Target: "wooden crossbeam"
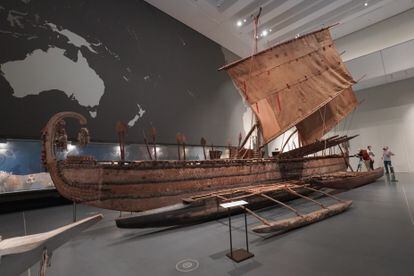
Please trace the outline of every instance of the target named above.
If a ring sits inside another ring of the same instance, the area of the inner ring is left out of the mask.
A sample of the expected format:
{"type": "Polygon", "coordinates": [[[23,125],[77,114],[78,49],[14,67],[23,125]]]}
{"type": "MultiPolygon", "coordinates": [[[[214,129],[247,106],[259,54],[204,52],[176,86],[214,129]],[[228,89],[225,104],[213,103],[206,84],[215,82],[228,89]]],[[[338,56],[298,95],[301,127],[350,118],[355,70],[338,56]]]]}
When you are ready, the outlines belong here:
{"type": "Polygon", "coordinates": [[[265,194],[261,194],[259,195],[268,199],[285,207],[294,212],[297,216],[301,216],[302,218],[302,216],[297,210],[290,206],[284,203],[269,196],[265,194]]]}
{"type": "Polygon", "coordinates": [[[227,200],[228,199],[220,195],[215,195],[216,197],[223,200],[227,200]]]}
{"type": "MultiPolygon", "coordinates": [[[[266,219],[260,216],[253,211],[248,208],[244,206],[235,206],[244,210],[253,216],[257,219],[264,224],[269,225],[270,225],[270,222],[266,219]]],[[[216,197],[225,201],[228,201],[228,198],[223,197],[219,195],[216,195],[216,197]]]]}
{"type": "Polygon", "coordinates": [[[324,192],[320,190],[309,187],[302,187],[304,188],[312,191],[317,192],[324,194],[324,195],[334,199],[340,202],[345,202],[345,201],[339,198],[328,193],[324,192]]]}
{"type": "Polygon", "coordinates": [[[323,208],[325,209],[328,208],[321,203],[309,197],[303,195],[294,191],[291,189],[287,187],[286,190],[291,193],[307,200],[314,202],[316,204],[317,204],[323,208]]]}
{"type": "Polygon", "coordinates": [[[250,214],[260,221],[264,224],[270,226],[271,224],[268,220],[256,214],[256,213],[244,206],[238,206],[243,209],[250,214]]]}
{"type": "Polygon", "coordinates": [[[265,184],[257,186],[254,185],[237,188],[223,190],[221,191],[203,194],[201,195],[193,196],[189,198],[183,199],[186,202],[193,202],[197,200],[200,200],[217,197],[218,195],[223,196],[230,196],[239,193],[245,193],[247,194],[234,197],[230,198],[230,197],[225,198],[226,201],[233,200],[239,200],[250,197],[255,196],[261,193],[268,192],[272,192],[285,189],[285,187],[291,187],[298,188],[303,186],[303,182],[299,181],[286,181],[284,182],[280,182],[265,184]]]}
{"type": "Polygon", "coordinates": [[[247,194],[238,196],[236,197],[228,198],[227,197],[225,201],[235,201],[244,199],[255,196],[258,194],[256,193],[251,193],[247,191],[243,191],[249,194],[247,194]]]}

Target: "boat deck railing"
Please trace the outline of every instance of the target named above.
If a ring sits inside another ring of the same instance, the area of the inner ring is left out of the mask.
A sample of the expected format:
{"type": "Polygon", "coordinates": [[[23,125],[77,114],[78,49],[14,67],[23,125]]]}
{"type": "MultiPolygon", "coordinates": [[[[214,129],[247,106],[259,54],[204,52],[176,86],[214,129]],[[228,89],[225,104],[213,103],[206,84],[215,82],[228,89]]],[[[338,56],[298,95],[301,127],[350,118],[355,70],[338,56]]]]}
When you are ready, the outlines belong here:
{"type": "Polygon", "coordinates": [[[105,160],[95,161],[97,160],[73,161],[68,159],[60,161],[62,164],[70,166],[73,165],[101,166],[129,168],[176,168],[207,167],[238,166],[266,164],[278,163],[279,164],[301,162],[321,159],[336,158],[342,158],[342,155],[328,155],[324,156],[311,156],[299,158],[286,159],[268,158],[240,159],[228,159],[206,160],[105,160]]]}

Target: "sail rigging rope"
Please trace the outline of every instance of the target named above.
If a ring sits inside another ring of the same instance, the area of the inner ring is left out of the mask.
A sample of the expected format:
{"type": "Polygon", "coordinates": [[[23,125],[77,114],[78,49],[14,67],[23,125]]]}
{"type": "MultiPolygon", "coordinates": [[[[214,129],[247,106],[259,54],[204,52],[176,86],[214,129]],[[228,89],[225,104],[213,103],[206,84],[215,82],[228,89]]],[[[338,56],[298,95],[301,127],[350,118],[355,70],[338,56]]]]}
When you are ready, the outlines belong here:
{"type": "MultiPolygon", "coordinates": [[[[334,135],[336,135],[337,134],[338,126],[339,123],[337,119],[336,122],[336,123],[334,127],[334,135]]],[[[335,114],[338,114],[338,101],[336,101],[335,110],[335,114]]],[[[333,147],[333,154],[336,154],[336,147],[333,147]]]]}
{"type": "Polygon", "coordinates": [[[284,137],[286,132],[284,132],[282,136],[281,147],[280,146],[281,152],[283,147],[284,143],[283,145],[284,139],[284,137]]]}
{"type": "Polygon", "coordinates": [[[346,135],[348,135],[350,127],[351,127],[354,114],[356,109],[354,108],[351,114],[350,121],[347,128],[346,133],[346,135]]]}
{"type": "Polygon", "coordinates": [[[343,124],[342,133],[345,133],[346,125],[348,121],[348,117],[350,116],[348,116],[343,120],[343,124]]]}
{"type": "MultiPolygon", "coordinates": [[[[326,125],[326,113],[327,103],[324,107],[324,114],[322,115],[321,109],[319,109],[319,113],[321,117],[322,122],[323,124],[322,133],[321,137],[323,137],[325,133],[326,125]]],[[[324,149],[325,151],[327,144],[326,145],[327,142],[325,138],[324,147],[324,149]]]]}

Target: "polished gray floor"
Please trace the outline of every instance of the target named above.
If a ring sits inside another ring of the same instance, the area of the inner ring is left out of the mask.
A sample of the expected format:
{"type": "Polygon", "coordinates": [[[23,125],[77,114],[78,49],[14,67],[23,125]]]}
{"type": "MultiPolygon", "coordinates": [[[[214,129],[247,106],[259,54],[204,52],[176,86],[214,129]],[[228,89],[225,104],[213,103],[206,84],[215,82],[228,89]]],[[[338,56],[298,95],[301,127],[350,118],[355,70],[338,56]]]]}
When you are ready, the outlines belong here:
{"type": "MultiPolygon", "coordinates": [[[[116,228],[113,220],[120,213],[83,206],[78,206],[78,218],[102,212],[106,218],[102,221],[54,252],[48,275],[192,275],[414,275],[414,174],[401,173],[397,175],[399,182],[388,182],[385,178],[373,184],[340,194],[340,197],[354,200],[353,207],[345,213],[303,228],[279,235],[261,236],[249,231],[250,248],[256,257],[239,264],[234,263],[225,256],[228,251],[228,220],[223,219],[193,226],[169,229],[124,230],[116,228]],[[190,258],[199,261],[198,269],[185,273],[176,270],[176,265],[179,261],[190,258]]],[[[20,235],[42,232],[72,222],[72,206],[57,207],[3,215],[0,216],[0,233],[4,238],[20,235]]],[[[244,239],[243,215],[232,218],[234,242],[236,247],[243,246],[244,239]]],[[[290,214],[285,210],[278,208],[261,212],[263,216],[270,218],[285,217],[290,214]]],[[[315,209],[309,204],[299,200],[293,204],[301,210],[310,210],[315,209]]],[[[248,217],[249,228],[258,222],[253,217],[248,217]]],[[[38,264],[30,269],[30,275],[37,275],[38,264]]]]}

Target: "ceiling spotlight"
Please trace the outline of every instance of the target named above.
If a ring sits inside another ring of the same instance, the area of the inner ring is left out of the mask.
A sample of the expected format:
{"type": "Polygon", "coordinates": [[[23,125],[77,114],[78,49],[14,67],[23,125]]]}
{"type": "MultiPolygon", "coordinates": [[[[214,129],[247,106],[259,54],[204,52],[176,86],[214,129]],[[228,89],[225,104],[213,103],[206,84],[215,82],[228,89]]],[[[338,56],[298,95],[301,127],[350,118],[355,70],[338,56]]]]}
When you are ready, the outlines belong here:
{"type": "Polygon", "coordinates": [[[366,2],[365,1],[364,6],[368,6],[368,3],[366,2]]]}
{"type": "Polygon", "coordinates": [[[267,30],[263,30],[261,34],[263,36],[267,36],[268,32],[267,30]]]}
{"type": "Polygon", "coordinates": [[[237,21],[237,25],[238,27],[242,26],[243,22],[240,20],[237,21]]]}
{"type": "Polygon", "coordinates": [[[248,21],[245,19],[242,21],[245,23],[248,21]]]}
{"type": "Polygon", "coordinates": [[[269,32],[272,32],[272,29],[269,29],[269,32]]]}

